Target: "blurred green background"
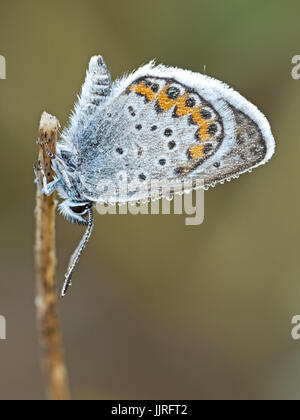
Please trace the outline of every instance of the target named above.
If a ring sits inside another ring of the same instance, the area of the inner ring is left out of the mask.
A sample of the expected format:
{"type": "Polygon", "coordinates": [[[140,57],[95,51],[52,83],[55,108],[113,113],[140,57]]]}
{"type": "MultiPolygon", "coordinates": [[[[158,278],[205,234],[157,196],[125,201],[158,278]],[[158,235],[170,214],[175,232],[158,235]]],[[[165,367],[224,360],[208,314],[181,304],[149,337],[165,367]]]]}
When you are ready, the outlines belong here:
{"type": "MultiPolygon", "coordinates": [[[[291,58],[300,52],[299,1],[249,0],[124,1],[68,0],[59,1],[17,0],[1,1],[0,32],[0,53],[7,59],[7,80],[0,80],[0,134],[1,138],[0,171],[2,202],[0,212],[1,254],[0,313],[6,316],[8,341],[0,341],[0,399],[44,399],[40,369],[34,305],[35,284],[33,266],[35,186],[33,180],[32,165],[37,155],[36,139],[40,114],[45,110],[55,115],[65,125],[84,78],[89,58],[101,52],[115,78],[156,57],[158,62],[199,71],[206,65],[207,73],[228,83],[257,105],[269,118],[277,144],[276,156],[267,165],[205,193],[205,223],[199,227],[186,227],[182,216],[97,216],[96,231],[74,278],[75,285],[67,299],[60,303],[60,314],[73,398],[144,399],[298,399],[300,395],[300,343],[291,339],[291,318],[300,313],[299,200],[298,192],[300,139],[299,133],[300,82],[291,78],[291,58]]],[[[82,233],[82,229],[57,216],[58,280],[60,287],[68,260],[82,233]]]]}

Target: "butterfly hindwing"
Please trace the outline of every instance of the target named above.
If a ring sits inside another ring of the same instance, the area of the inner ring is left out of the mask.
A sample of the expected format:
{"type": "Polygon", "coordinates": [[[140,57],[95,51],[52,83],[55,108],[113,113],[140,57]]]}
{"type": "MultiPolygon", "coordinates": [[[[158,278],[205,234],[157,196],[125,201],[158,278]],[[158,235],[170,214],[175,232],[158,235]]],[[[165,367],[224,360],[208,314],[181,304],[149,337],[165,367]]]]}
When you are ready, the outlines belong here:
{"type": "MultiPolygon", "coordinates": [[[[102,179],[110,179],[113,183],[117,183],[119,172],[125,172],[129,182],[134,182],[138,185],[149,182],[154,178],[169,183],[177,180],[194,179],[203,179],[206,186],[228,179],[266,162],[274,152],[274,142],[268,122],[258,109],[239,94],[221,82],[203,75],[184,70],[161,66],[155,67],[150,63],[129,76],[113,84],[111,94],[99,111],[93,141],[94,145],[92,152],[89,144],[89,153],[84,153],[87,162],[83,164],[84,180],[89,179],[90,185],[86,188],[94,191],[94,187],[102,179]]],[[[138,197],[133,192],[131,198],[147,198],[150,192],[147,190],[138,197]]]]}

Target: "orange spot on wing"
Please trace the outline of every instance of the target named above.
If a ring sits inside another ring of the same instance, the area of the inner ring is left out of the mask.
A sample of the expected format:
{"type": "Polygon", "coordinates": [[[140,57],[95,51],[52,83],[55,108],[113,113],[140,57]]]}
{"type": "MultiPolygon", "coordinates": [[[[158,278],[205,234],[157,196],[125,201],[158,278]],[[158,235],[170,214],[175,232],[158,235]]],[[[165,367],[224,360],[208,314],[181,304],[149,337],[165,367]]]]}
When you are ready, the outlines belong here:
{"type": "Polygon", "coordinates": [[[163,111],[167,111],[173,107],[176,101],[171,99],[167,96],[166,92],[169,87],[168,83],[160,92],[158,95],[157,99],[159,106],[163,111]]]}
{"type": "Polygon", "coordinates": [[[199,145],[198,143],[198,145],[190,147],[189,151],[190,153],[191,158],[194,160],[194,159],[198,159],[202,157],[203,157],[204,153],[203,152],[204,145],[199,145]]]}
{"type": "Polygon", "coordinates": [[[132,91],[147,97],[148,100],[150,101],[154,101],[156,97],[156,95],[152,90],[150,87],[144,86],[146,85],[142,82],[137,85],[136,84],[131,86],[130,89],[130,91],[132,91]]]}
{"type": "Polygon", "coordinates": [[[208,131],[208,125],[206,122],[201,126],[200,127],[198,131],[198,135],[201,142],[204,142],[210,139],[211,136],[210,135],[208,131]]]}
{"type": "Polygon", "coordinates": [[[205,141],[209,139],[210,137],[208,130],[210,122],[202,117],[200,113],[201,108],[200,107],[197,111],[196,109],[191,112],[194,122],[200,127],[199,130],[199,137],[201,141],[205,141]]]}
{"type": "MultiPolygon", "coordinates": [[[[151,102],[157,100],[159,106],[163,111],[167,111],[176,106],[176,113],[178,117],[192,115],[193,119],[195,123],[199,128],[199,135],[200,141],[206,141],[211,137],[208,131],[209,125],[212,122],[207,120],[202,117],[200,112],[202,107],[191,108],[186,106],[186,102],[189,96],[188,93],[185,93],[176,99],[170,99],[167,94],[167,89],[171,86],[167,83],[162,90],[158,93],[153,92],[151,88],[146,86],[143,81],[138,84],[134,84],[130,87],[130,91],[144,96],[151,102]]],[[[200,149],[195,151],[195,155],[200,153],[200,149]]]]}
{"type": "MultiPolygon", "coordinates": [[[[185,94],[181,96],[176,100],[176,104],[177,108],[176,112],[179,117],[181,116],[185,116],[191,114],[191,108],[190,108],[186,106],[186,102],[188,97],[188,95],[186,92],[185,94]]],[[[199,107],[198,109],[200,109],[199,107]]]]}
{"type": "Polygon", "coordinates": [[[210,137],[208,130],[210,122],[202,117],[200,112],[202,108],[201,106],[195,108],[191,108],[186,106],[186,101],[188,97],[187,93],[178,98],[175,102],[174,100],[176,107],[177,105],[176,113],[179,117],[188,115],[192,115],[194,121],[199,127],[199,137],[201,141],[205,141],[209,139],[210,137]]]}

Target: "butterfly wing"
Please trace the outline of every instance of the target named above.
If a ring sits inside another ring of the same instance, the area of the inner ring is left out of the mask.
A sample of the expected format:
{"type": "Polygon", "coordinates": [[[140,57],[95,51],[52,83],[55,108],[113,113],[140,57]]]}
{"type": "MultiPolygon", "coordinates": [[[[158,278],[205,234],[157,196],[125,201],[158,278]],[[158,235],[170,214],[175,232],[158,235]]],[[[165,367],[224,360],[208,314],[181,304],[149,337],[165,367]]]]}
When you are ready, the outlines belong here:
{"type": "Polygon", "coordinates": [[[149,187],[142,187],[153,180],[159,180],[162,186],[187,180],[203,180],[205,188],[235,177],[268,161],[274,152],[275,144],[269,124],[266,119],[257,108],[235,91],[223,83],[207,76],[180,69],[154,65],[150,63],[129,76],[113,84],[111,94],[97,118],[97,128],[88,144],[84,144],[82,179],[91,198],[106,201],[118,201],[114,188],[106,185],[120,185],[120,179],[135,186],[126,199],[131,200],[148,198],[150,194],[149,187]]]}

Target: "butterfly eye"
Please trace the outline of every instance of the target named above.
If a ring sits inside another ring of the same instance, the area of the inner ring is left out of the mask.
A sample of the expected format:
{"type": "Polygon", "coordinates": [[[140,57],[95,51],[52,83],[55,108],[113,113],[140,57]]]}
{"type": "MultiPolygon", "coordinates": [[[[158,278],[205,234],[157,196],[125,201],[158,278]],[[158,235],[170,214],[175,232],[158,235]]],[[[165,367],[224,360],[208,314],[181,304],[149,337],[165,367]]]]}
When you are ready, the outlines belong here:
{"type": "Polygon", "coordinates": [[[71,209],[74,213],[79,214],[83,213],[86,209],[85,206],[78,206],[74,207],[71,207],[71,209]]]}
{"type": "Polygon", "coordinates": [[[85,212],[85,211],[91,207],[91,205],[89,204],[84,204],[86,205],[82,205],[71,207],[69,208],[76,214],[81,214],[85,212]]]}

